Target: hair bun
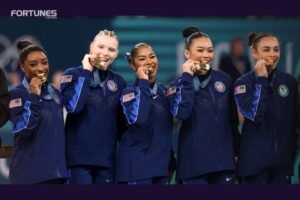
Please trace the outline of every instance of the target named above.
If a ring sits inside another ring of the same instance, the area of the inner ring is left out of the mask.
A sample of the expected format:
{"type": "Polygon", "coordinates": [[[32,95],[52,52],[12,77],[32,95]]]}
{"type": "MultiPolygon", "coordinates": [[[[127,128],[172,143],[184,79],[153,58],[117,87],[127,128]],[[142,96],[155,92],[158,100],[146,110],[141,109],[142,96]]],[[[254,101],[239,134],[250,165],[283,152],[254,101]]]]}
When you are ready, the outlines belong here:
{"type": "Polygon", "coordinates": [[[32,43],[28,41],[24,40],[25,41],[19,41],[16,45],[19,50],[22,51],[22,50],[30,45],[32,45],[32,43]]]}
{"type": "Polygon", "coordinates": [[[131,63],[132,59],[131,53],[129,52],[125,52],[123,55],[126,60],[130,63],[131,63]]]}
{"type": "Polygon", "coordinates": [[[187,38],[192,34],[196,32],[200,32],[200,29],[198,27],[192,26],[193,27],[188,27],[183,30],[182,33],[183,37],[186,38],[187,38]]]}
{"type": "Polygon", "coordinates": [[[254,40],[258,34],[254,32],[250,32],[248,35],[248,46],[251,46],[252,45],[254,40]]]}

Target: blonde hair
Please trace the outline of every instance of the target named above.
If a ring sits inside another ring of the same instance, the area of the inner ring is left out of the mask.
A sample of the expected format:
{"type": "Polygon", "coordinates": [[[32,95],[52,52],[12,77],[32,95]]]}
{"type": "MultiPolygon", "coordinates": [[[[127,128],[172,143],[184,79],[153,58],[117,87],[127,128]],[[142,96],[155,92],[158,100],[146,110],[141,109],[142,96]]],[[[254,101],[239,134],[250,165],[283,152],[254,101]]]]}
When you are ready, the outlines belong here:
{"type": "Polygon", "coordinates": [[[100,31],[99,32],[96,36],[95,35],[94,42],[96,38],[103,35],[115,38],[118,42],[119,42],[118,38],[115,32],[114,31],[110,31],[110,30],[105,29],[100,31]]]}

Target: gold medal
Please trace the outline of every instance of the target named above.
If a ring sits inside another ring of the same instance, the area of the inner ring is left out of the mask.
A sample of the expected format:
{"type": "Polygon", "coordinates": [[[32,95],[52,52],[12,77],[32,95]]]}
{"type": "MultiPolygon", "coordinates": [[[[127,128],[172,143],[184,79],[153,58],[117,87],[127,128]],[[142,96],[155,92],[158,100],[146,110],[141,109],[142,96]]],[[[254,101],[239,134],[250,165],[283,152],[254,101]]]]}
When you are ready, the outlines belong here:
{"type": "Polygon", "coordinates": [[[195,62],[196,69],[197,71],[204,70],[208,71],[210,69],[210,65],[208,64],[204,64],[197,62],[195,62]]]}
{"type": "Polygon", "coordinates": [[[104,68],[104,67],[106,63],[107,62],[102,61],[98,59],[94,59],[93,61],[92,59],[92,65],[100,69],[104,68]]]}
{"type": "Polygon", "coordinates": [[[40,78],[42,82],[43,83],[44,83],[48,80],[47,79],[46,73],[40,73],[36,74],[36,77],[40,78]]]}
{"type": "Polygon", "coordinates": [[[275,61],[276,60],[266,60],[265,62],[265,66],[268,67],[270,67],[274,65],[275,61]]]}

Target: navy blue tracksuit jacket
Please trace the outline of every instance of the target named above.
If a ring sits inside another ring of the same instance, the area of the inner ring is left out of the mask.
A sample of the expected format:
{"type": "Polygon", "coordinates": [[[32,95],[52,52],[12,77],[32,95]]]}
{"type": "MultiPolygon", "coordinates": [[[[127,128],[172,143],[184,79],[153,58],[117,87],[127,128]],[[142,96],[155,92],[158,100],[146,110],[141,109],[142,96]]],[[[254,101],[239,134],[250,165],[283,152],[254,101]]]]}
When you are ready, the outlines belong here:
{"type": "Polygon", "coordinates": [[[235,169],[234,162],[234,138],[238,139],[239,135],[237,128],[238,122],[232,92],[232,83],[230,77],[225,73],[212,70],[209,76],[201,83],[197,75],[193,76],[187,73],[183,73],[182,77],[171,84],[170,93],[172,93],[172,111],[173,115],[182,120],[182,124],[179,135],[178,154],[177,179],[181,180],[183,179],[197,177],[212,172],[235,169]]]}
{"type": "Polygon", "coordinates": [[[69,167],[81,165],[100,166],[112,168],[114,167],[116,146],[118,133],[121,131],[122,126],[122,116],[123,116],[119,99],[122,91],[126,84],[122,77],[118,75],[109,68],[106,79],[102,81],[100,79],[100,71],[96,68],[92,73],[81,66],[66,70],[61,80],[62,92],[64,99],[64,103],[68,112],[65,129],[67,141],[66,145],[67,151],[67,163],[69,167]]]}
{"type": "Polygon", "coordinates": [[[11,163],[10,172],[10,178],[13,184],[30,184],[42,182],[53,179],[63,178],[67,178],[67,171],[65,153],[65,140],[62,99],[60,93],[51,86],[47,84],[43,85],[40,96],[30,93],[28,83],[25,78],[21,84],[9,92],[11,100],[9,104],[11,115],[11,120],[13,125],[14,143],[14,152],[11,163]]]}
{"type": "Polygon", "coordinates": [[[168,171],[171,155],[172,125],[172,120],[173,118],[170,112],[170,105],[168,99],[165,95],[165,87],[161,84],[157,82],[154,84],[153,89],[151,89],[147,80],[140,79],[142,80],[136,80],[134,84],[123,90],[121,99],[124,114],[125,114],[129,127],[122,137],[119,146],[117,160],[117,182],[126,182],[139,180],[156,177],[165,177],[168,175],[168,171]]]}
{"type": "Polygon", "coordinates": [[[298,98],[297,82],[292,76],[280,71],[276,69],[272,78],[260,77],[256,77],[255,72],[251,72],[244,75],[237,80],[235,84],[235,100],[238,106],[240,113],[245,116],[245,120],[242,132],[240,152],[238,167],[238,174],[244,176],[255,175],[267,169],[274,169],[280,170],[284,173],[291,174],[292,170],[295,153],[296,137],[296,114],[298,98]]]}

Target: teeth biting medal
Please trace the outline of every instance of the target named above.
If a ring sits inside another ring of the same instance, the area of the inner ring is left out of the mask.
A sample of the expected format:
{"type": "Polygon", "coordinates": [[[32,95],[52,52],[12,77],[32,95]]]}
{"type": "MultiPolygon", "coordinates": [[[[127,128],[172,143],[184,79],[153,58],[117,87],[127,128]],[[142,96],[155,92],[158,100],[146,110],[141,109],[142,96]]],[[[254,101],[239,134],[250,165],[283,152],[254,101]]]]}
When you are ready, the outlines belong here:
{"type": "Polygon", "coordinates": [[[103,68],[105,66],[106,62],[104,61],[99,60],[101,59],[96,59],[92,60],[93,67],[94,66],[98,68],[103,68]]]}
{"type": "Polygon", "coordinates": [[[195,62],[195,64],[197,71],[202,70],[200,69],[205,70],[209,70],[210,69],[210,65],[208,64],[204,64],[199,62],[195,62]]]}
{"type": "Polygon", "coordinates": [[[42,83],[44,83],[48,80],[47,79],[46,73],[40,73],[36,74],[36,77],[40,78],[42,81],[42,83]]]}

